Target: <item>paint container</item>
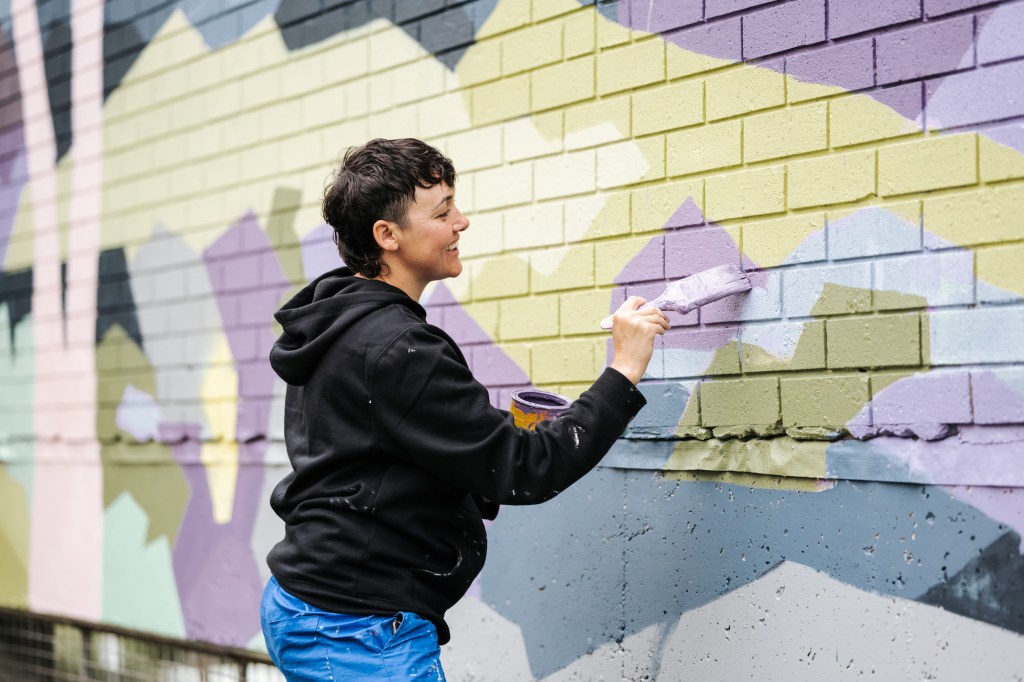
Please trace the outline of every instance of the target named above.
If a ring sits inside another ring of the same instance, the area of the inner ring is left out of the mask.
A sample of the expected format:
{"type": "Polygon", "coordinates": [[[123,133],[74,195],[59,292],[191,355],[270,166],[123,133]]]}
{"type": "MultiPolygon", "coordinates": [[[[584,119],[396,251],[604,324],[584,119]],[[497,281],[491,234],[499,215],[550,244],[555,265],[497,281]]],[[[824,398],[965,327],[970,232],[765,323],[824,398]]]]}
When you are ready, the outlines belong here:
{"type": "Polygon", "coordinates": [[[572,405],[572,401],[564,396],[549,392],[535,389],[528,389],[512,392],[512,398],[511,411],[516,427],[533,430],[538,422],[545,420],[553,420],[560,416],[572,405]]]}

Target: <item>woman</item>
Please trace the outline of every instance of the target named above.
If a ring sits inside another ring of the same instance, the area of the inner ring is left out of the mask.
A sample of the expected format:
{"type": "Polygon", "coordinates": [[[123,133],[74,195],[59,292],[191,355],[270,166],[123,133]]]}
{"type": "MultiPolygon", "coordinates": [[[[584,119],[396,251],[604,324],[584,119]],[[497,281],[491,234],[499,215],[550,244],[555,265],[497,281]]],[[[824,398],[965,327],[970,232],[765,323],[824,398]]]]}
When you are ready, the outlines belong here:
{"type": "Polygon", "coordinates": [[[265,591],[260,618],[270,655],[289,680],[443,680],[438,647],[450,639],[443,613],[461,598],[483,566],[487,541],[482,520],[495,518],[499,504],[534,504],[548,500],[594,467],[646,401],[635,387],[652,356],[654,338],[670,326],[663,312],[637,309],[644,300],[630,297],[614,315],[612,363],[562,417],[527,431],[515,428],[509,413],[491,407],[487,389],[474,379],[455,341],[429,323],[418,301],[427,283],[461,274],[458,240],[470,223],[455,205],[455,173],[451,161],[422,141],[377,139],[347,152],[324,196],[323,213],[347,266],[323,275],[300,292],[275,315],[284,331],[271,352],[271,365],[287,383],[285,441],[293,470],[274,490],[270,504],[285,523],[285,537],[267,556],[273,575],[265,591]]]}

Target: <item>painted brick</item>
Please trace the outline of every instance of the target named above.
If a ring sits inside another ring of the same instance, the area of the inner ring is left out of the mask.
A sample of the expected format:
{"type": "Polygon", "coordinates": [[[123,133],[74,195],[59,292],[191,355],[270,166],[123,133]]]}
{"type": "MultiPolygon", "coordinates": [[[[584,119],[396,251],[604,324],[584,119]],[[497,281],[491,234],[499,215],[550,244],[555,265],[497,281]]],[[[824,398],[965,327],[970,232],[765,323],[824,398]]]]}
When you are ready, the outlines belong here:
{"type": "Polygon", "coordinates": [[[1018,84],[1024,82],[1024,61],[1012,61],[966,72],[931,81],[926,84],[928,106],[927,111],[929,126],[939,128],[963,126],[1024,116],[1024,97],[1006,97],[1007,83],[1018,84]]]}
{"type": "Polygon", "coordinates": [[[630,233],[630,206],[629,193],[621,192],[608,195],[595,195],[564,201],[566,241],[570,243],[586,239],[597,239],[607,237],[624,235],[630,233]]]}
{"type": "Polygon", "coordinates": [[[978,296],[980,302],[1003,302],[1019,300],[1024,289],[1024,278],[1021,266],[1024,261],[1024,242],[977,249],[975,253],[977,258],[978,296]]]}
{"type": "Polygon", "coordinates": [[[970,67],[973,63],[973,16],[966,15],[884,34],[876,38],[876,75],[879,85],[917,79],[962,68],[970,67]]]}
{"type": "MultiPolygon", "coordinates": [[[[689,403],[697,403],[697,382],[674,382],[656,381],[640,383],[637,387],[647,400],[647,404],[630,423],[625,435],[626,438],[673,438],[689,403]]],[[[686,425],[699,426],[699,422],[686,425]]]]}
{"type": "Polygon", "coordinates": [[[943,136],[934,136],[911,142],[881,148],[878,152],[878,187],[880,195],[887,196],[975,184],[977,180],[977,139],[974,133],[943,136]]]}
{"type": "Polygon", "coordinates": [[[872,422],[879,427],[906,425],[931,424],[963,424],[972,422],[970,379],[967,371],[931,371],[924,373],[919,373],[892,381],[892,377],[875,375],[871,377],[872,401],[872,422]]]}
{"type": "Polygon", "coordinates": [[[511,33],[502,39],[502,72],[505,76],[531,70],[562,60],[562,26],[557,22],[544,24],[531,26],[511,33]]]}
{"type": "Polygon", "coordinates": [[[666,134],[666,169],[669,176],[686,175],[708,170],[726,168],[739,165],[742,161],[742,124],[738,119],[714,124],[700,126],[666,134]]]}
{"type": "Polygon", "coordinates": [[[705,16],[709,19],[719,16],[751,8],[771,2],[773,0],[705,0],[705,16]]]}
{"type": "Polygon", "coordinates": [[[703,12],[700,3],[682,3],[666,1],[659,2],[633,2],[630,6],[630,23],[634,28],[647,33],[660,33],[699,23],[703,18],[703,12]]]}
{"type": "Polygon", "coordinates": [[[839,260],[918,251],[922,250],[921,215],[921,201],[914,201],[897,204],[887,204],[883,207],[867,207],[850,211],[829,211],[827,231],[829,255],[832,260],[839,260]]]}
{"type": "Polygon", "coordinates": [[[923,6],[925,16],[929,18],[939,16],[953,12],[991,4],[998,0],[924,0],[923,6]]]}
{"type": "Polygon", "coordinates": [[[476,210],[485,210],[513,205],[527,202],[532,199],[533,169],[529,163],[519,163],[488,170],[481,171],[474,174],[474,202],[476,210]]]}
{"type": "Polygon", "coordinates": [[[751,59],[825,41],[826,37],[825,29],[826,21],[825,0],[792,0],[773,7],[748,14],[743,17],[743,59],[751,59]]]}
{"type": "Polygon", "coordinates": [[[501,34],[528,25],[531,20],[531,2],[518,2],[502,8],[500,12],[494,12],[477,32],[477,40],[487,37],[501,34]]]}
{"type": "Polygon", "coordinates": [[[534,88],[543,71],[502,79],[496,82],[479,85],[472,90],[473,119],[475,124],[480,125],[515,118],[529,113],[531,105],[531,75],[534,80],[534,88]]]}
{"type": "Polygon", "coordinates": [[[978,16],[979,30],[977,41],[977,54],[979,63],[984,64],[1024,56],[1024,40],[1020,40],[1024,32],[1024,6],[1017,4],[1005,4],[993,11],[978,16]]]}
{"type": "Polygon", "coordinates": [[[503,153],[506,161],[518,161],[553,154],[562,151],[562,112],[536,114],[530,118],[517,119],[503,124],[503,153]]]}
{"type": "Polygon", "coordinates": [[[597,42],[599,48],[604,49],[624,44],[629,42],[631,35],[629,30],[615,21],[614,17],[618,12],[618,0],[614,0],[614,2],[606,5],[604,9],[614,13],[613,18],[608,18],[602,13],[597,18],[597,42]]]}
{"type": "Polygon", "coordinates": [[[664,236],[665,254],[665,277],[671,280],[686,277],[709,268],[725,264],[739,265],[739,249],[737,236],[722,228],[712,227],[704,229],[689,229],[670,232],[664,236]]]}
{"type": "Polygon", "coordinates": [[[823,157],[794,161],[788,165],[788,203],[790,208],[802,208],[837,204],[859,201],[875,194],[875,153],[872,149],[844,154],[835,154],[823,157]]]}
{"type": "Polygon", "coordinates": [[[658,38],[654,38],[646,41],[605,51],[599,55],[597,65],[597,85],[599,94],[604,95],[665,80],[665,42],[658,38]]]}
{"type": "Polygon", "coordinates": [[[766,425],[774,424],[781,419],[778,378],[746,379],[702,382],[700,389],[700,405],[702,426],[766,425]]]}
{"type": "Polygon", "coordinates": [[[632,107],[633,135],[643,135],[698,124],[704,120],[704,81],[684,81],[652,90],[638,92],[632,96],[632,107]]]}
{"type": "MultiPolygon", "coordinates": [[[[500,347],[492,344],[471,347],[468,362],[476,379],[489,386],[514,386],[521,385],[529,381],[524,370],[528,370],[530,366],[530,350],[516,344],[504,344],[500,347]]],[[[502,402],[503,409],[508,409],[510,401],[502,402]]]]}
{"type": "Polygon", "coordinates": [[[709,71],[730,65],[742,59],[741,17],[734,17],[729,19],[707,23],[688,29],[668,34],[666,38],[673,46],[667,47],[666,60],[667,75],[670,80],[709,71]],[[683,49],[674,49],[674,45],[683,49]]]}
{"type": "Polygon", "coordinates": [[[829,0],[829,38],[834,39],[914,20],[921,18],[921,7],[920,0],[829,0]]]}
{"type": "Polygon", "coordinates": [[[527,298],[504,299],[499,302],[499,333],[501,341],[550,337],[559,335],[559,304],[557,295],[547,295],[527,298]]]}
{"type": "Polygon", "coordinates": [[[563,40],[565,57],[569,59],[594,52],[596,40],[596,27],[595,22],[597,13],[586,11],[569,16],[565,21],[563,40]]]}
{"type": "Polygon", "coordinates": [[[835,99],[830,102],[830,122],[829,129],[831,145],[835,148],[904,136],[920,132],[921,124],[902,115],[900,110],[920,109],[922,100],[922,83],[912,83],[876,91],[871,98],[855,95],[835,99]],[[879,101],[887,106],[878,106],[879,101]]]}
{"type": "Polygon", "coordinates": [[[532,0],[532,19],[534,23],[539,22],[568,13],[578,8],[571,3],[555,2],[548,0],[532,0]]]}
{"type": "Polygon", "coordinates": [[[498,79],[501,75],[501,41],[497,39],[486,40],[484,35],[478,33],[477,40],[473,47],[475,59],[465,60],[459,71],[460,84],[464,87],[469,87],[498,79]]]}
{"type": "Polygon", "coordinates": [[[984,135],[979,136],[979,157],[981,178],[985,183],[1011,179],[1024,178],[1024,155],[1017,150],[1024,149],[1024,124],[1014,123],[1009,125],[987,129],[984,135]]]}
{"type": "Polygon", "coordinates": [[[662,378],[690,378],[739,374],[740,370],[738,347],[738,328],[729,326],[695,329],[674,329],[669,331],[656,342],[656,352],[662,350],[663,369],[662,378]]]}
{"type": "Polygon", "coordinates": [[[947,251],[939,253],[928,253],[902,257],[875,260],[873,264],[874,272],[873,305],[876,310],[883,310],[972,304],[974,300],[974,255],[969,251],[947,251]]]}
{"type": "Polygon", "coordinates": [[[532,73],[532,86],[529,92],[532,96],[532,106],[534,111],[541,111],[592,98],[595,94],[594,57],[584,57],[579,59],[549,66],[532,73]]]}
{"type": "Polygon", "coordinates": [[[740,349],[741,370],[746,373],[824,369],[826,365],[825,346],[825,322],[820,320],[805,322],[780,322],[764,324],[746,324],[741,328],[740,349]]]}
{"type": "Polygon", "coordinates": [[[885,367],[890,366],[920,366],[921,360],[920,317],[915,313],[830,319],[826,321],[827,355],[828,366],[832,369],[885,367]]]}
{"type": "Polygon", "coordinates": [[[706,113],[708,120],[716,120],[782,105],[785,101],[785,78],[783,74],[760,66],[744,66],[708,77],[706,81],[706,113]]]}
{"type": "Polygon", "coordinates": [[[1024,423],[1024,368],[1016,367],[974,370],[970,374],[972,404],[975,424],[1007,424],[1024,423]]]}
{"type": "Polygon", "coordinates": [[[825,217],[823,213],[793,214],[782,218],[746,223],[742,226],[742,248],[744,258],[759,267],[772,267],[784,264],[808,263],[826,260],[825,237],[825,217]]]}
{"type": "Polygon", "coordinates": [[[610,292],[605,290],[564,293],[559,295],[559,302],[560,328],[563,335],[577,335],[581,334],[592,335],[597,331],[599,322],[610,313],[610,292]]]}
{"type": "Polygon", "coordinates": [[[505,211],[504,226],[504,245],[506,249],[522,249],[563,243],[563,216],[561,204],[555,203],[546,203],[526,206],[505,211]]]}
{"type": "Polygon", "coordinates": [[[534,382],[564,382],[593,381],[596,377],[594,369],[595,365],[594,344],[591,340],[577,339],[535,343],[531,352],[531,376],[534,382]]]}
{"type": "Polygon", "coordinates": [[[708,178],[705,183],[705,191],[706,213],[709,220],[722,220],[782,212],[785,208],[784,180],[785,176],[784,167],[772,167],[742,171],[708,178]]]}
{"type": "Polygon", "coordinates": [[[800,267],[784,271],[783,303],[786,317],[824,316],[869,311],[871,307],[871,263],[865,262],[815,267],[800,267]]]}
{"type": "Polygon", "coordinates": [[[950,244],[967,245],[987,244],[1024,238],[1024,184],[1009,185],[925,199],[923,203],[923,222],[927,247],[941,248],[950,244]]]}
{"type": "Polygon", "coordinates": [[[593,286],[595,278],[594,244],[578,244],[567,247],[530,252],[531,280],[531,292],[547,292],[593,286]]]}
{"type": "Polygon", "coordinates": [[[664,241],[662,237],[653,238],[645,236],[599,243],[595,244],[596,285],[601,285],[665,279],[664,241]]]}
{"type": "Polygon", "coordinates": [[[963,310],[936,311],[929,316],[931,363],[935,365],[956,365],[974,363],[1003,363],[1024,361],[1024,345],[1019,340],[1024,337],[1024,309],[1017,307],[998,307],[963,310]]]}
{"type": "Polygon", "coordinates": [[[456,134],[449,137],[446,144],[446,153],[451,159],[460,173],[501,165],[503,158],[503,126],[497,125],[476,127],[463,133],[456,134]]]}
{"type": "Polygon", "coordinates": [[[863,409],[869,400],[868,380],[866,376],[830,376],[807,378],[782,378],[780,383],[781,407],[784,427],[823,427],[833,429],[842,428],[863,409]]]}
{"type": "Polygon", "coordinates": [[[722,322],[765,320],[782,317],[781,284],[781,275],[777,272],[760,272],[749,275],[753,286],[750,291],[742,295],[729,297],[706,305],[701,308],[701,323],[712,324],[722,322]]]}
{"type": "Polygon", "coordinates": [[[472,267],[473,294],[475,299],[486,299],[525,295],[529,289],[529,268],[526,260],[518,256],[511,255],[492,258],[481,264],[474,263],[472,267]]]}
{"type": "Polygon", "coordinates": [[[575,106],[565,111],[565,145],[568,150],[578,149],[625,140],[629,137],[630,125],[630,100],[628,94],[575,106]]]}
{"type": "Polygon", "coordinates": [[[840,93],[870,88],[874,85],[874,44],[872,38],[810,48],[786,57],[787,97],[789,102],[799,102],[840,93]]]}
{"type": "Polygon", "coordinates": [[[743,132],[744,162],[753,162],[821,150],[827,148],[827,103],[814,103],[747,117],[743,122],[743,132]]]}
{"type": "Polygon", "coordinates": [[[702,209],[704,192],[702,180],[688,180],[648,186],[630,191],[631,215],[630,219],[635,233],[657,230],[667,227],[684,227],[704,224],[702,209]]]}
{"type": "Polygon", "coordinates": [[[534,180],[535,184],[535,194],[538,199],[546,199],[596,191],[596,152],[592,150],[576,151],[553,157],[537,160],[535,164],[534,180]]]}
{"type": "Polygon", "coordinates": [[[663,136],[657,136],[600,147],[597,150],[597,185],[600,190],[634,184],[638,182],[661,179],[665,174],[665,142],[663,136]]]}

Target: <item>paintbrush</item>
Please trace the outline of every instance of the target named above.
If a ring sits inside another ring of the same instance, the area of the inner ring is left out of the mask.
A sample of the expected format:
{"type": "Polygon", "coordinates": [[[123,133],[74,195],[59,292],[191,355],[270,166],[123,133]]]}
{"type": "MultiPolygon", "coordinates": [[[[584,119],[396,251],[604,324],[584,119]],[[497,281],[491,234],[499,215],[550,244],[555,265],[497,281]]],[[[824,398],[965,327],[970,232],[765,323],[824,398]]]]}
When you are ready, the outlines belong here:
{"type": "MultiPolygon", "coordinates": [[[[752,285],[747,275],[735,265],[722,265],[692,275],[670,283],[656,298],[644,304],[640,308],[654,307],[666,312],[687,313],[699,307],[725,297],[750,290],[752,285]]],[[[601,328],[608,330],[612,328],[612,315],[601,320],[601,328]]]]}

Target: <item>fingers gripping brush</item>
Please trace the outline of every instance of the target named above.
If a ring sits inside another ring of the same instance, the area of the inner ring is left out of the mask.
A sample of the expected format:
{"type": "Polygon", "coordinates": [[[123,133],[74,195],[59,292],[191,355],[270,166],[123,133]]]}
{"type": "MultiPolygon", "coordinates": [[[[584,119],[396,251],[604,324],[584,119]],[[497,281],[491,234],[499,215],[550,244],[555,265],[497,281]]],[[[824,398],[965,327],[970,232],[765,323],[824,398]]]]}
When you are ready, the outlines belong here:
{"type": "MultiPolygon", "coordinates": [[[[664,291],[654,299],[644,304],[641,308],[654,307],[666,312],[686,313],[707,304],[729,296],[751,290],[752,285],[746,273],[734,265],[721,265],[669,283],[664,291]]],[[[612,315],[601,320],[600,328],[608,330],[612,328],[612,315]]]]}

